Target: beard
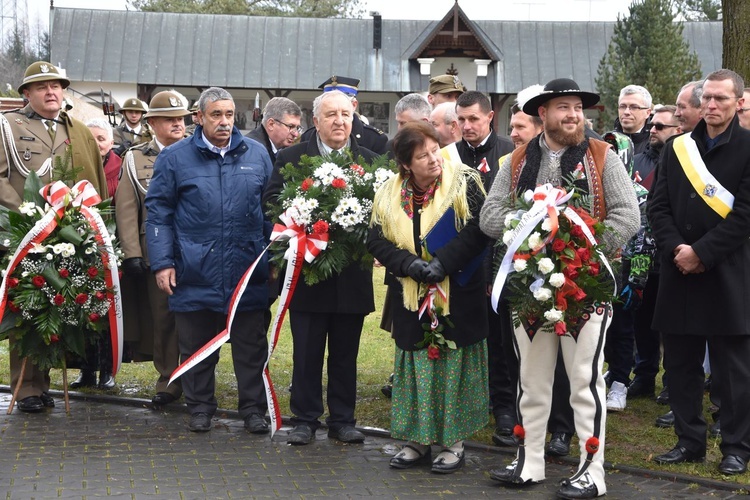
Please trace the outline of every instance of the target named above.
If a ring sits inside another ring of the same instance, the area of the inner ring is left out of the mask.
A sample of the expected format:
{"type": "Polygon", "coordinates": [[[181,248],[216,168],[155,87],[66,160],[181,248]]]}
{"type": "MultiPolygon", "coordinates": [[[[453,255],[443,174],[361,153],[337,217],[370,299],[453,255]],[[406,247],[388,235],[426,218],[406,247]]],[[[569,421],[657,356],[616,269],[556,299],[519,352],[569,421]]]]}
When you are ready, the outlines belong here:
{"type": "Polygon", "coordinates": [[[571,132],[564,130],[561,124],[554,123],[556,124],[544,123],[544,132],[550,137],[550,139],[559,144],[565,146],[574,146],[583,142],[585,138],[584,127],[583,121],[578,121],[576,129],[571,132]]]}

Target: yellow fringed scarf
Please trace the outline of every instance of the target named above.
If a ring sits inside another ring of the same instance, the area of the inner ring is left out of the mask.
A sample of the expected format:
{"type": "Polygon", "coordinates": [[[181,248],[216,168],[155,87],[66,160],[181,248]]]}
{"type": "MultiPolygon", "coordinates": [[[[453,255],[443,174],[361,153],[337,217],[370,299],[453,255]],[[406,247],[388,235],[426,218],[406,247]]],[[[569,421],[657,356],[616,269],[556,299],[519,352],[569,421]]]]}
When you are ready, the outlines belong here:
{"type": "MultiPolygon", "coordinates": [[[[441,185],[426,208],[422,208],[420,223],[420,241],[424,238],[449,208],[453,207],[455,214],[455,226],[458,232],[464,227],[472,215],[470,209],[467,194],[468,181],[471,177],[478,186],[482,186],[481,179],[477,171],[467,166],[446,159],[443,164],[441,185]]],[[[404,249],[427,260],[427,251],[423,249],[416,250],[413,234],[413,221],[406,214],[401,206],[401,185],[404,179],[400,174],[386,181],[374,197],[371,225],[377,224],[381,226],[385,238],[392,242],[400,249],[404,249]]],[[[419,306],[419,299],[426,293],[427,285],[418,283],[409,277],[399,278],[403,289],[403,303],[406,310],[417,311],[419,306]]],[[[445,316],[450,314],[449,303],[436,295],[435,306],[441,307],[445,316]]],[[[449,278],[447,277],[440,285],[449,300],[450,295],[449,278]]]]}

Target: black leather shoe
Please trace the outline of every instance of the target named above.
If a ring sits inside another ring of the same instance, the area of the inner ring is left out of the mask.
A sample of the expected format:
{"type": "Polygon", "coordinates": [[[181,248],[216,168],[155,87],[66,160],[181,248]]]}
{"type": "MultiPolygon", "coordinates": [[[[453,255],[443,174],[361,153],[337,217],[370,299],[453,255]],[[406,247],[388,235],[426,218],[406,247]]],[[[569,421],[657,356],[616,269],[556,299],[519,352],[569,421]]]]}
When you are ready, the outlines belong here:
{"type": "Polygon", "coordinates": [[[747,462],[739,456],[735,455],[727,455],[723,457],[723,458],[718,467],[718,469],[722,474],[729,475],[733,475],[745,473],[747,470],[747,462]]]}
{"type": "Polygon", "coordinates": [[[259,413],[253,413],[244,418],[244,426],[246,430],[250,433],[255,434],[265,434],[269,432],[269,427],[263,415],[259,413]]]}
{"type": "Polygon", "coordinates": [[[52,396],[50,395],[46,392],[42,392],[40,396],[39,397],[42,402],[43,406],[47,408],[54,408],[55,406],[55,402],[52,396]]]}
{"type": "Polygon", "coordinates": [[[655,398],[655,386],[654,381],[649,382],[638,378],[635,378],[628,387],[627,394],[628,397],[636,398],[640,397],[655,398]]]}
{"type": "Polygon", "coordinates": [[[156,407],[160,407],[165,406],[172,403],[178,399],[178,398],[170,393],[166,392],[157,392],[152,399],[152,405],[156,407]]]}
{"type": "Polygon", "coordinates": [[[394,468],[401,469],[406,469],[418,465],[426,464],[431,462],[431,449],[429,446],[421,455],[418,449],[406,443],[402,448],[408,448],[416,452],[418,456],[413,459],[407,459],[403,457],[399,457],[398,453],[390,460],[389,465],[394,468]]]}
{"type": "Polygon", "coordinates": [[[596,485],[592,483],[583,485],[579,482],[573,483],[568,480],[564,480],[557,492],[557,498],[566,499],[587,499],[599,497],[598,489],[596,485]]]}
{"type": "Polygon", "coordinates": [[[365,435],[361,432],[357,430],[354,426],[345,426],[335,429],[329,429],[328,434],[329,438],[333,438],[345,443],[362,443],[365,439],[365,435]]]}
{"type": "Polygon", "coordinates": [[[188,427],[190,431],[195,432],[208,432],[211,427],[211,417],[208,413],[199,412],[191,414],[191,415],[188,427]]]}
{"type": "Polygon", "coordinates": [[[99,382],[97,386],[99,390],[113,390],[116,386],[115,378],[112,376],[111,372],[105,371],[100,371],[99,382]]]}
{"type": "Polygon", "coordinates": [[[294,427],[288,434],[287,443],[293,445],[305,445],[309,444],[313,437],[313,430],[309,425],[305,424],[299,424],[294,427]]]}
{"type": "Polygon", "coordinates": [[[673,411],[669,410],[671,411],[657,417],[655,421],[656,427],[663,428],[669,428],[674,426],[675,417],[673,411]]]}
{"type": "Polygon", "coordinates": [[[492,480],[516,487],[522,487],[527,486],[533,483],[531,480],[525,481],[516,475],[515,461],[514,463],[504,468],[490,470],[489,475],[492,480]]]}
{"type": "Polygon", "coordinates": [[[78,377],[74,381],[69,384],[69,389],[78,389],[86,387],[96,387],[97,383],[96,372],[92,371],[85,370],[81,370],[78,377]]]}
{"type": "Polygon", "coordinates": [[[654,457],[654,462],[662,464],[696,463],[704,462],[705,458],[705,452],[700,453],[692,452],[681,446],[675,446],[672,450],[664,454],[654,457]]]}
{"type": "Polygon", "coordinates": [[[501,446],[514,447],[518,445],[518,442],[516,438],[513,434],[513,429],[516,423],[515,418],[511,415],[496,415],[496,426],[492,438],[493,441],[496,445],[501,446]]]}
{"type": "Polygon", "coordinates": [[[384,396],[388,398],[392,398],[392,391],[393,387],[390,383],[385,385],[381,387],[381,392],[384,396]]]}
{"type": "Polygon", "coordinates": [[[669,394],[668,387],[664,387],[657,397],[655,401],[659,404],[665,405],[669,404],[669,394]]]}
{"type": "Polygon", "coordinates": [[[39,412],[43,410],[44,406],[43,402],[41,398],[37,396],[30,396],[20,400],[16,403],[19,410],[24,412],[33,413],[39,412]]]}
{"type": "Polygon", "coordinates": [[[548,456],[562,457],[570,454],[570,444],[572,436],[571,434],[563,433],[553,433],[549,442],[546,448],[546,452],[548,456]]]}
{"type": "Polygon", "coordinates": [[[445,447],[440,453],[448,453],[453,455],[459,459],[455,462],[448,464],[443,457],[439,457],[432,463],[431,472],[441,474],[450,474],[462,468],[465,463],[465,454],[464,450],[457,452],[445,447]]]}
{"type": "Polygon", "coordinates": [[[719,437],[720,437],[721,433],[720,419],[716,421],[716,422],[709,427],[709,436],[714,438],[719,437]]]}

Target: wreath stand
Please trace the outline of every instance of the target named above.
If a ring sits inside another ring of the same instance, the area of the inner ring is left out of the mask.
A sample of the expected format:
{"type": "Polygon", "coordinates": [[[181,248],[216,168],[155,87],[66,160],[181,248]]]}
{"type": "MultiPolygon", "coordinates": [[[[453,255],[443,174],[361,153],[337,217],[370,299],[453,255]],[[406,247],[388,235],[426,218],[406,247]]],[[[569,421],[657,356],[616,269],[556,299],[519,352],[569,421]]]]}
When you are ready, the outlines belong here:
{"type": "MultiPolygon", "coordinates": [[[[8,416],[12,413],[16,399],[24,378],[28,357],[23,358],[19,378],[13,391],[9,406],[6,413],[8,416]]],[[[63,385],[65,408],[66,414],[70,414],[70,408],[68,388],[66,364],[64,356],[62,362],[63,364],[62,369],[63,385]]]]}

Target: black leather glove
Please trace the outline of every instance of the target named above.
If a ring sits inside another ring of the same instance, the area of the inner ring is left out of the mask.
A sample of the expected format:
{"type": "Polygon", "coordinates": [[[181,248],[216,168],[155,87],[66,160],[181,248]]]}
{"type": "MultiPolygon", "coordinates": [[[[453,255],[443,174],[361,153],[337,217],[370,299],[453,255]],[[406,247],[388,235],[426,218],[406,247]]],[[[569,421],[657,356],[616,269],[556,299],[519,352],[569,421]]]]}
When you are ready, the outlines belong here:
{"type": "Polygon", "coordinates": [[[444,280],[446,276],[446,272],[442,264],[436,256],[429,263],[426,269],[424,277],[424,282],[429,283],[436,283],[440,282],[444,280]]]}
{"type": "Polygon", "coordinates": [[[418,282],[423,282],[424,280],[425,272],[428,266],[427,262],[420,258],[417,258],[409,264],[406,270],[405,274],[413,279],[418,282]]]}
{"type": "Polygon", "coordinates": [[[122,264],[122,268],[124,273],[130,275],[141,275],[146,273],[149,269],[144,260],[139,257],[133,258],[125,259],[122,264]]]}

